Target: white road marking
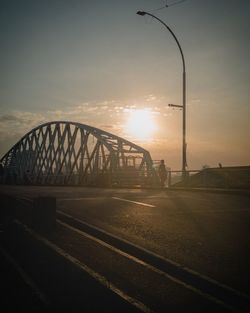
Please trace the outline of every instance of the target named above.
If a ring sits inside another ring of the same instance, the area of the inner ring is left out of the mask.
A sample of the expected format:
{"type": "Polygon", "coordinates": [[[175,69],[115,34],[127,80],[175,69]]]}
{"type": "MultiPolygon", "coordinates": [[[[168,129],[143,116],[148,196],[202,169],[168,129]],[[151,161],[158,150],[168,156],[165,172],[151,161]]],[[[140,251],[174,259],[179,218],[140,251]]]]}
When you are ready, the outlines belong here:
{"type": "Polygon", "coordinates": [[[103,276],[93,270],[79,260],[75,258],[59,247],[47,239],[38,234],[25,225],[20,222],[21,221],[15,220],[15,223],[23,227],[23,229],[36,239],[43,243],[49,247],[63,257],[68,260],[75,265],[80,269],[85,272],[86,272],[93,278],[104,286],[108,289],[109,289],[118,295],[132,305],[138,308],[139,309],[143,312],[148,313],[153,313],[153,311],[144,304],[136,299],[128,295],[120,289],[118,288],[103,276]]]}
{"type": "Polygon", "coordinates": [[[157,206],[153,205],[141,202],[134,201],[122,198],[116,197],[112,197],[112,199],[123,201],[132,203],[148,207],[155,207],[157,206]]]}
{"type": "Polygon", "coordinates": [[[233,307],[232,307],[221,300],[216,298],[213,296],[194,287],[175,277],[149,264],[144,261],[117,248],[101,240],[78,229],[58,220],[57,221],[58,223],[71,230],[76,232],[81,235],[100,244],[101,245],[137,263],[149,269],[154,272],[171,280],[178,284],[183,286],[188,289],[203,297],[224,307],[232,311],[234,311],[233,307]]]}
{"type": "MultiPolygon", "coordinates": [[[[218,286],[222,288],[230,291],[236,295],[238,295],[244,297],[249,300],[250,300],[250,296],[246,294],[226,285],[215,280],[207,276],[200,273],[185,266],[183,266],[176,262],[159,255],[158,254],[144,248],[124,239],[120,238],[120,237],[110,233],[96,226],[90,224],[72,216],[60,210],[58,210],[59,213],[75,220],[89,227],[97,230],[111,237],[113,237],[119,240],[120,241],[140,249],[150,255],[154,256],[167,262],[192,274],[197,276],[218,286]]],[[[138,263],[151,266],[150,264],[146,263],[142,260],[138,259],[138,263]]],[[[67,227],[71,227],[74,229],[76,229],[68,224],[67,223],[67,227]]],[[[127,255],[132,257],[133,258],[137,259],[137,258],[131,255],[127,254],[127,255]]],[[[77,232],[82,232],[81,230],[77,229],[76,228],[77,232]]],[[[104,242],[106,246],[110,245],[108,243],[104,242]]],[[[119,249],[112,246],[111,246],[113,250],[113,248],[119,250],[119,249]]],[[[103,241],[102,240],[95,237],[94,238],[101,241],[103,241]]],[[[121,251],[125,256],[126,252],[121,251]]],[[[179,280],[174,277],[172,277],[178,281],[179,281],[179,280]]],[[[184,282],[180,281],[180,282],[184,284],[186,284],[184,282]]],[[[164,274],[168,275],[167,273],[163,272],[164,274]]],[[[159,270],[156,268],[157,271],[161,271],[159,270]]],[[[90,235],[86,233],[87,235],[92,236],[90,235]]]]}

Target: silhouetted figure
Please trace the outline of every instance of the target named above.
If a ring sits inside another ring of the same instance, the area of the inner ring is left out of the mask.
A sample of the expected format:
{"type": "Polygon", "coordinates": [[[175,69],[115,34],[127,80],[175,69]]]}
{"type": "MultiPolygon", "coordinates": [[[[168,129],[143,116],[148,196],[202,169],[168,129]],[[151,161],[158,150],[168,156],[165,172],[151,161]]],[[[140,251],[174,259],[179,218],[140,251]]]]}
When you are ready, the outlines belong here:
{"type": "Polygon", "coordinates": [[[164,162],[164,160],[161,160],[158,171],[161,183],[161,185],[163,188],[167,179],[167,172],[164,162]]]}
{"type": "Polygon", "coordinates": [[[221,167],[222,169],[222,164],[220,163],[218,163],[220,169],[221,167]]]}

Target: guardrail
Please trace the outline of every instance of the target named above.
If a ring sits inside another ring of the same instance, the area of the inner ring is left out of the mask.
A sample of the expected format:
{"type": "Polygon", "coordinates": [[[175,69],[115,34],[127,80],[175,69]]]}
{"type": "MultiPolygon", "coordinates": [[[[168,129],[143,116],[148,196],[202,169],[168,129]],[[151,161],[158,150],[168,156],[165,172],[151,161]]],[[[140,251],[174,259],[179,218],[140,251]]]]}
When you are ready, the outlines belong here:
{"type": "Polygon", "coordinates": [[[166,183],[166,187],[189,187],[193,188],[197,187],[206,188],[219,188],[242,189],[250,189],[250,166],[244,166],[240,167],[235,167],[213,168],[208,168],[200,170],[189,170],[184,173],[181,171],[168,171],[168,178],[166,183]]]}

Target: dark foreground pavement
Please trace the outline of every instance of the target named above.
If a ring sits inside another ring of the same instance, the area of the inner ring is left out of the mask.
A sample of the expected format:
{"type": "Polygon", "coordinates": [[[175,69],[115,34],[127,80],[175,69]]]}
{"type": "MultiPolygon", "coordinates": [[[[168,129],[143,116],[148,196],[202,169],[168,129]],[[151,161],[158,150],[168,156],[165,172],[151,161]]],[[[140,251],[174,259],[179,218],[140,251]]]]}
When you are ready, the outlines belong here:
{"type": "Polygon", "coordinates": [[[31,236],[18,225],[10,224],[8,229],[1,237],[1,251],[0,255],[2,276],[1,274],[1,305],[5,307],[4,312],[72,312],[101,312],[105,311],[112,312],[141,312],[141,311],[98,282],[86,272],[75,266],[69,261],[31,236]]]}
{"type": "MultiPolygon", "coordinates": [[[[250,294],[249,281],[249,253],[250,249],[249,234],[250,218],[249,197],[245,195],[216,194],[179,191],[166,192],[162,191],[128,190],[105,190],[81,188],[41,187],[7,187],[1,188],[4,192],[23,199],[30,199],[43,195],[56,196],[59,210],[111,233],[189,268],[218,281],[243,293],[250,294]]],[[[105,296],[102,301],[102,296],[107,290],[94,282],[86,274],[82,276],[77,270],[68,265],[51,252],[46,251],[41,245],[33,242],[19,230],[15,229],[13,239],[10,234],[1,241],[14,258],[18,259],[24,269],[31,274],[44,294],[48,295],[54,304],[54,310],[68,310],[73,305],[75,311],[81,308],[88,312],[102,312],[105,307],[110,312],[133,312],[125,304],[105,296]]],[[[92,250],[94,245],[79,237],[75,237],[76,247],[72,241],[73,233],[65,232],[61,227],[57,227],[56,236],[52,236],[57,244],[73,254],[77,249],[82,251],[84,263],[97,266],[97,271],[106,276],[111,282],[115,282],[126,289],[127,293],[138,299],[145,300],[141,294],[142,290],[159,289],[159,298],[155,298],[149,293],[147,298],[152,300],[151,307],[155,307],[157,312],[176,312],[172,303],[184,303],[178,307],[185,313],[185,305],[194,312],[223,312],[225,308],[210,307],[205,301],[195,306],[200,300],[168,283],[164,283],[161,288],[153,285],[158,281],[149,275],[140,288],[140,272],[136,269],[137,275],[131,277],[129,264],[119,261],[120,273],[107,268],[100,258],[110,259],[111,264],[115,264],[116,258],[106,254],[100,250],[92,250]],[[161,299],[165,307],[161,308],[153,303],[154,299],[161,299]],[[164,300],[167,296],[173,299],[164,300]]]]}

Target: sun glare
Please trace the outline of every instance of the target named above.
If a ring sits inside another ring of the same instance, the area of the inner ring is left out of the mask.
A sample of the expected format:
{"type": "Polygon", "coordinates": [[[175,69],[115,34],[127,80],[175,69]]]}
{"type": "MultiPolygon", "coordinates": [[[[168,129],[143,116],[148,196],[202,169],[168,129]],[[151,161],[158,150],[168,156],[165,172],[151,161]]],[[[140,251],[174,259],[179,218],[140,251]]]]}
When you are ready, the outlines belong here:
{"type": "Polygon", "coordinates": [[[129,116],[128,121],[126,127],[129,134],[135,138],[141,139],[144,140],[148,140],[153,137],[152,136],[154,132],[156,129],[156,125],[154,121],[153,114],[151,111],[147,110],[134,110],[129,112],[129,116]]]}

